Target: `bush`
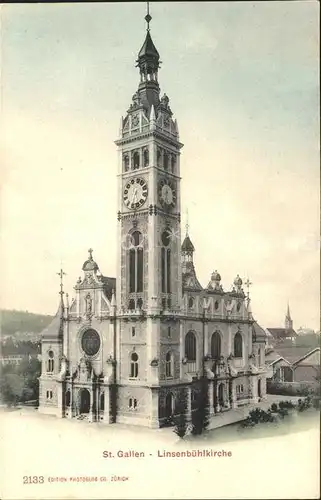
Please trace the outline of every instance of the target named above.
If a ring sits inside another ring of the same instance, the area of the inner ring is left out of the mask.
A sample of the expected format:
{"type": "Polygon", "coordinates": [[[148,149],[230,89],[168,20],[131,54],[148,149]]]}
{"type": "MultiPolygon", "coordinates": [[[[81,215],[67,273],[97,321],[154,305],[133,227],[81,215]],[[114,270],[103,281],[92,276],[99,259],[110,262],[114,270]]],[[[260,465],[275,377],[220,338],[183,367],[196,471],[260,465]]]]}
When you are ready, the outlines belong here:
{"type": "Polygon", "coordinates": [[[267,384],[267,393],[271,394],[282,395],[298,396],[303,395],[301,396],[306,396],[310,394],[316,390],[316,382],[276,382],[268,379],[267,384]]]}

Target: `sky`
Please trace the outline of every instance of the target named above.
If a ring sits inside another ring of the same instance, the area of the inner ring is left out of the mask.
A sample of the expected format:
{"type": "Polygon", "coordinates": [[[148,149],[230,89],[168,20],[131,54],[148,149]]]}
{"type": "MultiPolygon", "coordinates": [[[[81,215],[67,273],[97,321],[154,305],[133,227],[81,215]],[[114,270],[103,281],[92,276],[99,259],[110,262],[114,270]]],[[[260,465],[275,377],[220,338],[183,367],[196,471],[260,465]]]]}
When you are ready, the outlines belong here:
{"type": "MultiPolygon", "coordinates": [[[[162,66],[159,73],[161,91],[166,92],[179,127],[180,139],[184,144],[181,159],[183,229],[188,208],[190,235],[196,250],[194,259],[198,277],[203,286],[207,285],[214,269],[220,272],[224,289],[229,291],[236,275],[250,279],[253,314],[263,327],[283,326],[288,300],[295,327],[319,328],[319,250],[319,6],[317,1],[276,2],[154,2],[150,4],[152,38],[161,56],[162,66]]],[[[4,4],[1,8],[1,263],[1,307],[51,314],[57,310],[61,262],[65,273],[65,291],[71,294],[91,246],[102,273],[107,276],[116,276],[117,239],[117,201],[116,197],[117,151],[114,142],[118,136],[120,119],[126,112],[140,80],[135,62],[145,36],[146,3],[4,4]]]]}

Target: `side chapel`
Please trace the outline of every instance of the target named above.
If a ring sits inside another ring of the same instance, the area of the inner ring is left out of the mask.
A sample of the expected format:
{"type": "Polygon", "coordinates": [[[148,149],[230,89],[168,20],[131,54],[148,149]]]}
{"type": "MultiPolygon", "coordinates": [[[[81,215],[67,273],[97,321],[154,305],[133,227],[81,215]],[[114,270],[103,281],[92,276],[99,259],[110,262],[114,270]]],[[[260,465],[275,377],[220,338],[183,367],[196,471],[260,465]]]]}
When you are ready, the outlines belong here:
{"type": "Polygon", "coordinates": [[[208,396],[211,416],[260,400],[266,396],[265,333],[252,316],[249,293],[244,292],[242,279],[237,275],[230,289],[224,290],[219,272],[212,272],[207,286],[203,287],[197,278],[193,260],[195,249],[187,229],[181,244],[181,183],[180,156],[183,145],[180,141],[178,127],[166,94],[161,95],[158,79],[160,57],[151,37],[149,25],[152,16],[146,15],[147,33],[137,61],[140,79],[138,87],[121,125],[117,144],[119,155],[118,178],[118,249],[117,280],[103,275],[93,257],[92,248],[82,267],[83,273],[74,286],[75,296],[70,302],[61,285],[59,308],[52,322],[42,333],[42,372],[40,378],[40,412],[68,418],[81,418],[108,424],[116,422],[157,428],[165,424],[175,412],[180,395],[184,390],[187,400],[187,418],[198,407],[199,377],[206,376],[208,380],[208,396]]]}

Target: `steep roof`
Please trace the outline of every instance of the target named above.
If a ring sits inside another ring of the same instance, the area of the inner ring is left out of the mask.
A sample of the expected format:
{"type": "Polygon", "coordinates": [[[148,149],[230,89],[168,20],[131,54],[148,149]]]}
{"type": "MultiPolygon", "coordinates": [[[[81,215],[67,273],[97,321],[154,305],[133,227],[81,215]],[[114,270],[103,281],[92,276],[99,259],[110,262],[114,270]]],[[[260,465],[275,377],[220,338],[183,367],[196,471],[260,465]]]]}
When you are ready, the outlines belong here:
{"type": "Polygon", "coordinates": [[[283,346],[278,346],[274,352],[273,350],[274,353],[280,357],[282,357],[292,364],[297,362],[302,359],[308,355],[313,351],[320,348],[312,349],[309,347],[283,346]]]}
{"type": "Polygon", "coordinates": [[[182,244],[181,249],[184,252],[194,252],[195,249],[188,234],[187,234],[182,244]]]}
{"type": "Polygon", "coordinates": [[[103,281],[103,286],[104,292],[109,301],[111,300],[113,290],[116,294],[116,278],[114,278],[102,276],[101,279],[102,283],[103,281]]]}
{"type": "Polygon", "coordinates": [[[256,341],[257,340],[265,340],[266,336],[267,336],[265,330],[255,321],[252,326],[253,328],[253,333],[256,341]]]}
{"type": "Polygon", "coordinates": [[[41,332],[41,335],[43,339],[54,340],[58,340],[56,339],[62,340],[63,336],[63,322],[64,306],[63,302],[62,297],[61,298],[57,312],[50,324],[41,332]]]}
{"type": "Polygon", "coordinates": [[[293,329],[279,328],[267,328],[267,330],[275,339],[289,337],[297,337],[298,335],[293,329]]]}
{"type": "Polygon", "coordinates": [[[144,42],[140,50],[138,55],[138,59],[149,56],[160,59],[159,58],[159,54],[153,42],[149,31],[147,31],[146,37],[144,42]]]}

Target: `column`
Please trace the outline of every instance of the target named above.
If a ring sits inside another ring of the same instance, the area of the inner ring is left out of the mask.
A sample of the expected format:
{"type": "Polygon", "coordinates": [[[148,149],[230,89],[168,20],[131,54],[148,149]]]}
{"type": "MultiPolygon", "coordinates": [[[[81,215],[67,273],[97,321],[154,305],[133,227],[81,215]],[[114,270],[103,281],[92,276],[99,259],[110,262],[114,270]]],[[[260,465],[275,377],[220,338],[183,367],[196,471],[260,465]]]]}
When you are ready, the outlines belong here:
{"type": "Polygon", "coordinates": [[[93,422],[93,406],[94,396],[94,392],[92,387],[91,385],[90,392],[90,404],[89,421],[92,422],[93,422]]]}
{"type": "Polygon", "coordinates": [[[211,418],[214,414],[214,406],[213,387],[213,380],[209,380],[208,385],[208,397],[209,411],[211,418]]]}
{"type": "Polygon", "coordinates": [[[182,361],[185,355],[184,350],[184,324],[183,320],[180,320],[179,324],[180,332],[179,330],[180,346],[180,357],[179,361],[180,365],[180,379],[184,378],[183,377],[183,368],[182,361]]]}
{"type": "Polygon", "coordinates": [[[205,321],[204,328],[204,338],[205,336],[204,343],[204,355],[207,356],[205,355],[209,354],[209,345],[208,328],[208,323],[209,322],[205,321]]]}
{"type": "Polygon", "coordinates": [[[214,400],[214,411],[215,413],[219,413],[220,409],[219,398],[219,389],[218,391],[219,386],[219,382],[216,378],[216,380],[214,380],[214,387],[216,403],[216,405],[214,400]]]}
{"type": "Polygon", "coordinates": [[[237,408],[236,390],[236,379],[233,379],[232,382],[232,407],[233,409],[237,408]]]}
{"type": "Polygon", "coordinates": [[[72,418],[74,415],[74,400],[73,389],[73,385],[71,382],[70,391],[70,405],[68,414],[68,418],[72,418]]]}
{"type": "Polygon", "coordinates": [[[191,386],[189,386],[187,387],[186,410],[186,419],[187,423],[191,423],[192,421],[192,412],[191,395],[192,391],[191,386]]]}
{"type": "Polygon", "coordinates": [[[158,401],[159,397],[158,390],[156,389],[151,389],[150,400],[151,407],[149,412],[150,416],[150,427],[153,428],[159,428],[159,406],[158,401]]]}
{"type": "Polygon", "coordinates": [[[224,397],[225,407],[228,409],[230,409],[229,392],[228,389],[228,380],[227,383],[224,384],[224,397]]]}
{"type": "Polygon", "coordinates": [[[108,423],[108,424],[112,423],[111,414],[111,407],[110,388],[111,387],[103,385],[102,387],[104,391],[104,412],[103,419],[104,423],[108,423]]]}

